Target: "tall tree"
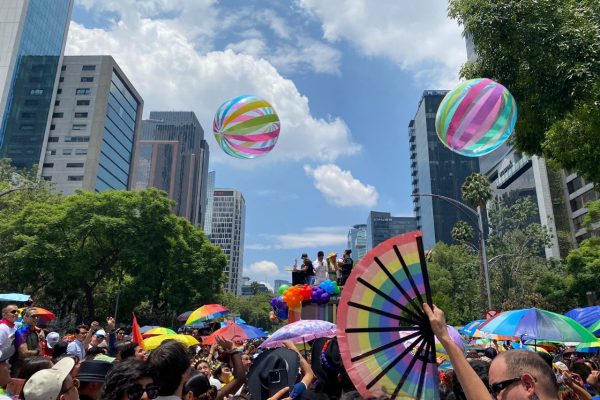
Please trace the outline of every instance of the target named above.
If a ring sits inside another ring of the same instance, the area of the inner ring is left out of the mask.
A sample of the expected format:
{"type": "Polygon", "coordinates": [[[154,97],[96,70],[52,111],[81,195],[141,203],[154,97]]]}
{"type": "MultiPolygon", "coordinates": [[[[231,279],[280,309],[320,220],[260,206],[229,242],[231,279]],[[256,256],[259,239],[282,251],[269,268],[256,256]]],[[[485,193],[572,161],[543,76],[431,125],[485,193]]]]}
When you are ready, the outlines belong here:
{"type": "Polygon", "coordinates": [[[515,97],[519,107],[519,117],[514,136],[514,143],[518,149],[530,154],[544,155],[566,169],[576,171],[590,181],[600,184],[600,148],[594,145],[600,138],[600,39],[600,8],[597,0],[449,0],[449,15],[462,25],[465,33],[473,39],[477,60],[465,63],[460,74],[466,78],[490,77],[505,85],[515,97]]]}
{"type": "Polygon", "coordinates": [[[599,281],[600,283],[600,237],[593,237],[583,241],[579,247],[570,252],[566,259],[567,271],[574,277],[570,283],[570,291],[573,297],[577,298],[580,305],[586,305],[586,293],[591,292],[600,297],[599,281]]]}

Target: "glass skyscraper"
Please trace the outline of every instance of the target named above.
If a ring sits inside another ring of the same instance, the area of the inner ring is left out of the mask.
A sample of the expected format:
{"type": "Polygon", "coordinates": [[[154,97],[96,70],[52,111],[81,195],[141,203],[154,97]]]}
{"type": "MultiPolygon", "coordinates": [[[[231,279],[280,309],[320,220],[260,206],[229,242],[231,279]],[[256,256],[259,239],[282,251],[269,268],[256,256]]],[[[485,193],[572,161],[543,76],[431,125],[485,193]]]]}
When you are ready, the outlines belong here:
{"type": "Polygon", "coordinates": [[[360,261],[367,251],[367,224],[358,224],[349,229],[348,236],[348,248],[352,250],[352,256],[355,262],[360,261]]]}
{"type": "Polygon", "coordinates": [[[54,102],[55,90],[63,54],[73,4],[73,0],[31,0],[27,1],[8,1],[0,2],[0,67],[0,158],[11,157],[13,165],[19,168],[29,168],[43,160],[42,151],[49,127],[49,120],[54,102]]]}
{"type": "MultiPolygon", "coordinates": [[[[445,196],[463,202],[461,188],[467,176],[479,171],[479,163],[477,158],[471,158],[460,155],[451,151],[444,146],[437,136],[435,128],[435,119],[438,108],[447,91],[433,90],[425,91],[419,102],[418,109],[414,119],[409,122],[409,140],[413,194],[435,194],[445,196]]],[[[456,222],[466,219],[465,215],[451,204],[440,199],[423,196],[414,196],[414,209],[417,221],[418,229],[422,230],[424,247],[429,249],[438,241],[452,243],[451,231],[456,222]]]]}
{"type": "Polygon", "coordinates": [[[417,222],[415,217],[394,217],[388,212],[371,211],[368,217],[366,227],[366,251],[369,251],[381,243],[391,238],[400,234],[416,231],[417,229],[417,222]]]}

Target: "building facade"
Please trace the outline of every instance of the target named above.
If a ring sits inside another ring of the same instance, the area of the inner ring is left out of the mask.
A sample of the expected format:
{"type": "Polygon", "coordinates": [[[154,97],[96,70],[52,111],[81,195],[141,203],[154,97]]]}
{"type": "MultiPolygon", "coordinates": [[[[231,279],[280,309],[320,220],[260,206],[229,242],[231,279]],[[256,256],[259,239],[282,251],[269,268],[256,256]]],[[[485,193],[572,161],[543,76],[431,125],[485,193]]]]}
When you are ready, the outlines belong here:
{"type": "Polygon", "coordinates": [[[208,173],[207,184],[207,190],[206,213],[205,220],[203,229],[205,234],[209,238],[212,231],[212,222],[213,204],[214,192],[216,176],[216,171],[212,171],[208,173]]]}
{"type": "Polygon", "coordinates": [[[53,109],[49,135],[44,149],[44,161],[42,167],[42,177],[53,182],[57,190],[67,195],[78,189],[94,191],[131,189],[132,183],[133,164],[136,146],[140,131],[143,101],[139,94],[111,56],[66,56],[62,65],[55,103],[53,109]]]}
{"type": "Polygon", "coordinates": [[[384,241],[400,234],[416,231],[417,229],[417,219],[414,217],[394,217],[388,212],[383,212],[371,211],[368,217],[366,227],[366,238],[367,240],[365,253],[372,249],[384,241]]]}
{"type": "Polygon", "coordinates": [[[569,203],[568,210],[572,226],[572,231],[575,244],[577,246],[584,240],[593,237],[600,236],[600,223],[595,223],[588,229],[583,226],[583,221],[587,212],[586,203],[594,201],[600,200],[600,194],[594,190],[593,183],[588,182],[574,173],[570,174],[563,172],[562,177],[565,183],[566,194],[569,203]]]}
{"type": "Polygon", "coordinates": [[[136,161],[134,189],[143,189],[150,186],[166,191],[171,199],[175,201],[174,213],[187,219],[196,226],[203,226],[206,213],[207,198],[209,149],[208,144],[204,139],[204,132],[197,118],[193,112],[161,112],[151,111],[148,120],[142,121],[142,131],[136,161]]]}
{"type": "Polygon", "coordinates": [[[52,111],[56,93],[55,88],[58,83],[73,2],[73,0],[2,0],[0,4],[0,158],[10,158],[16,168],[30,168],[43,162],[43,150],[45,139],[48,135],[52,111]]]}
{"type": "Polygon", "coordinates": [[[367,224],[357,224],[350,228],[348,235],[348,249],[352,249],[352,256],[355,262],[360,261],[364,256],[367,252],[367,224]]]}
{"type": "Polygon", "coordinates": [[[212,224],[210,239],[211,243],[220,247],[227,256],[228,262],[225,271],[228,279],[224,289],[237,295],[241,294],[243,266],[243,258],[245,227],[245,201],[241,192],[233,189],[222,189],[216,188],[213,193],[213,201],[212,224]]]}
{"type": "Polygon", "coordinates": [[[419,102],[418,109],[414,119],[409,122],[409,142],[411,166],[412,188],[415,215],[417,222],[417,229],[422,230],[425,249],[432,248],[437,241],[452,243],[451,231],[456,222],[465,219],[464,215],[451,204],[441,199],[425,196],[417,196],[421,194],[434,194],[448,197],[462,202],[461,187],[467,177],[473,173],[479,172],[479,163],[477,158],[471,158],[460,155],[451,151],[444,146],[438,138],[435,129],[435,117],[441,101],[448,91],[436,90],[429,90],[424,92],[419,102]]]}

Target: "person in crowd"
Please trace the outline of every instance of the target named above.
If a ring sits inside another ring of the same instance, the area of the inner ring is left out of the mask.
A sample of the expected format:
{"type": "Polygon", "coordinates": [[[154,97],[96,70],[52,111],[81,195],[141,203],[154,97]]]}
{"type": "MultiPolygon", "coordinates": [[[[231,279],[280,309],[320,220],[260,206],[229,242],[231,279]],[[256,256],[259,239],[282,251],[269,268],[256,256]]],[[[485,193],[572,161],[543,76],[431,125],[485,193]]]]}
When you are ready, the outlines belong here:
{"type": "Polygon", "coordinates": [[[2,319],[0,319],[0,351],[6,350],[14,345],[14,341],[15,335],[17,328],[15,325],[15,323],[18,318],[19,310],[17,306],[13,304],[10,304],[2,308],[2,319]]]}
{"type": "Polygon", "coordinates": [[[512,350],[501,353],[492,361],[489,371],[489,391],[485,384],[470,365],[464,356],[462,351],[453,341],[448,332],[444,312],[437,307],[424,304],[424,310],[430,322],[432,330],[446,351],[454,368],[454,372],[464,391],[466,399],[471,400],[488,399],[491,394],[494,399],[509,400],[528,400],[532,399],[547,400],[558,400],[558,388],[555,375],[545,361],[534,352],[523,350],[512,350]]]}
{"type": "Polygon", "coordinates": [[[181,399],[182,395],[183,386],[189,377],[190,371],[190,361],[188,353],[185,347],[179,342],[172,340],[166,340],[159,347],[151,352],[148,361],[151,367],[157,374],[160,378],[159,385],[159,398],[171,400],[176,399],[181,399]]]}
{"type": "Polygon", "coordinates": [[[108,372],[113,368],[113,364],[108,362],[91,360],[87,360],[81,363],[77,376],[80,383],[79,390],[79,400],[99,400],[101,395],[102,391],[108,372]]]}
{"type": "Polygon", "coordinates": [[[52,356],[52,360],[54,364],[55,362],[67,353],[67,343],[63,341],[59,341],[56,345],[53,346],[52,351],[53,355],[52,356]]]}
{"type": "Polygon", "coordinates": [[[231,369],[228,364],[224,363],[220,363],[214,371],[213,373],[213,377],[217,379],[221,382],[222,386],[228,384],[232,379],[233,381],[233,375],[231,369]]]}
{"type": "Polygon", "coordinates": [[[91,328],[84,324],[79,325],[77,328],[77,334],[74,340],[68,344],[67,353],[76,356],[82,361],[85,357],[86,351],[91,341],[93,333],[96,331],[99,325],[95,320],[92,324],[91,328]]]}
{"type": "Polygon", "coordinates": [[[313,264],[315,273],[315,285],[319,286],[318,285],[328,279],[329,275],[329,271],[327,262],[324,258],[324,251],[318,251],[316,260],[313,264]]]}
{"type": "Polygon", "coordinates": [[[117,360],[122,361],[132,358],[138,359],[144,361],[146,361],[148,357],[146,353],[143,348],[136,343],[127,341],[119,343],[116,347],[116,356],[117,360]]]}
{"type": "Polygon", "coordinates": [[[126,333],[124,329],[122,328],[121,328],[116,331],[116,339],[117,343],[119,343],[123,341],[125,341],[125,337],[126,333]]]}
{"type": "MultiPolygon", "coordinates": [[[[10,374],[11,370],[11,366],[9,362],[10,358],[14,355],[15,349],[11,345],[0,350],[0,400],[7,400],[12,398],[8,396],[12,393],[7,394],[6,389],[9,383],[11,378],[10,374]]],[[[4,309],[3,312],[4,315],[4,309]]]]}
{"type": "Polygon", "coordinates": [[[339,278],[339,273],[337,261],[337,253],[333,252],[332,252],[328,255],[327,262],[329,275],[329,279],[333,281],[337,281],[339,278]]]}
{"type": "MultiPolygon", "coordinates": [[[[469,364],[471,367],[477,374],[488,390],[489,388],[489,373],[490,363],[478,360],[469,360],[469,364]]],[[[453,375],[452,384],[452,392],[455,400],[466,400],[466,396],[459,380],[453,375]]],[[[493,350],[493,348],[489,348],[493,350]]]]}
{"type": "Polygon", "coordinates": [[[105,330],[101,329],[100,329],[93,333],[89,344],[87,348],[89,349],[90,348],[95,346],[99,346],[103,343],[104,343],[106,338],[106,334],[105,330]]]}
{"type": "Polygon", "coordinates": [[[16,374],[16,378],[20,379],[27,380],[34,374],[39,371],[43,369],[48,369],[53,367],[53,362],[47,358],[40,356],[31,357],[26,360],[19,369],[18,373],[16,374]]]}
{"type": "Polygon", "coordinates": [[[248,373],[252,364],[252,360],[251,353],[250,351],[246,351],[242,356],[242,362],[245,372],[248,373]]]}
{"type": "Polygon", "coordinates": [[[303,271],[305,275],[305,280],[306,284],[310,285],[314,285],[315,281],[315,270],[312,261],[307,257],[305,257],[303,262],[303,266],[301,267],[301,271],[303,271]]]}
{"type": "Polygon", "coordinates": [[[46,340],[42,342],[46,344],[42,347],[42,356],[52,358],[54,355],[53,349],[60,341],[60,334],[57,332],[49,332],[46,336],[46,340]]]}
{"type": "Polygon", "coordinates": [[[36,309],[33,307],[29,307],[24,310],[23,315],[23,325],[15,332],[15,347],[17,351],[17,356],[14,361],[13,370],[13,374],[16,375],[19,369],[25,362],[28,358],[40,356],[42,349],[40,345],[40,330],[37,326],[38,321],[38,317],[36,314],[36,309]]]}
{"type": "Polygon", "coordinates": [[[25,400],[78,400],[79,396],[77,386],[77,382],[72,378],[71,373],[75,365],[75,361],[69,357],[65,357],[58,362],[51,368],[41,370],[33,374],[23,387],[23,392],[25,400]]]}
{"type": "Polygon", "coordinates": [[[205,359],[199,359],[192,367],[196,370],[202,374],[206,376],[212,386],[215,386],[217,390],[221,389],[222,385],[220,381],[212,376],[212,370],[209,362],[205,359]]]}
{"type": "Polygon", "coordinates": [[[203,373],[191,377],[185,384],[183,392],[185,400],[220,400],[232,395],[241,389],[246,380],[246,374],[242,362],[241,352],[234,350],[233,342],[217,337],[217,341],[224,351],[224,355],[233,366],[233,379],[219,389],[215,386],[210,384],[208,377],[203,373]]]}
{"type": "Polygon", "coordinates": [[[128,359],[115,365],[107,375],[101,397],[102,400],[143,400],[154,399],[158,397],[159,388],[157,375],[153,370],[146,362],[136,359],[128,359]]]}
{"type": "Polygon", "coordinates": [[[338,284],[340,286],[344,286],[353,268],[353,260],[350,255],[352,251],[350,249],[346,249],[343,254],[342,264],[340,268],[340,276],[338,284]]]}

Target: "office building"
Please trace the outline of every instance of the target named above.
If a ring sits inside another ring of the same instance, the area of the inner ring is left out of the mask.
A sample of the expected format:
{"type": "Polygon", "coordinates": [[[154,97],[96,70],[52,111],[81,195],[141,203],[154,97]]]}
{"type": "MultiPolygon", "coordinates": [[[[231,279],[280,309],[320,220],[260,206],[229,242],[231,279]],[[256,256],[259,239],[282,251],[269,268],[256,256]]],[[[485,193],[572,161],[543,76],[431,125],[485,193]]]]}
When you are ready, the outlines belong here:
{"type": "Polygon", "coordinates": [[[233,189],[220,189],[216,188],[213,193],[213,201],[212,224],[210,239],[211,243],[220,247],[227,257],[228,261],[225,271],[228,279],[224,289],[237,295],[241,295],[243,264],[243,257],[245,226],[245,201],[241,192],[233,189]]]}
{"type": "Polygon", "coordinates": [[[371,211],[368,217],[366,227],[366,246],[365,253],[384,241],[400,234],[416,231],[417,229],[417,219],[414,217],[394,217],[388,212],[371,211]]]}
{"type": "Polygon", "coordinates": [[[212,171],[208,173],[207,184],[207,190],[206,213],[205,220],[203,230],[207,237],[210,237],[212,230],[212,222],[213,204],[214,192],[216,176],[216,171],[212,171]]]}
{"type": "Polygon", "coordinates": [[[10,158],[16,168],[30,168],[43,162],[43,147],[49,130],[52,111],[56,93],[55,88],[58,81],[73,4],[73,0],[2,0],[0,4],[0,158],[10,158]]]}
{"type": "Polygon", "coordinates": [[[50,132],[45,148],[45,156],[42,168],[42,177],[53,182],[56,189],[66,195],[71,194],[77,189],[92,191],[114,190],[125,190],[131,188],[135,145],[139,135],[143,105],[143,100],[126,76],[111,56],[66,56],[63,63],[51,120],[50,132]]]}
{"type": "Polygon", "coordinates": [[[569,204],[568,210],[570,219],[572,224],[572,231],[574,240],[577,247],[584,240],[593,237],[600,236],[600,223],[595,223],[588,229],[583,226],[583,221],[587,212],[585,205],[588,202],[600,200],[600,194],[594,190],[594,184],[586,181],[574,173],[568,174],[563,171],[562,176],[565,183],[566,194],[569,204]]]}
{"type": "Polygon", "coordinates": [[[349,229],[348,236],[348,249],[352,249],[352,257],[356,263],[363,258],[367,251],[367,224],[358,224],[349,229]]]}
{"type": "Polygon", "coordinates": [[[163,112],[151,111],[148,120],[142,121],[142,131],[136,161],[134,189],[143,189],[147,187],[154,187],[166,191],[169,197],[175,201],[174,212],[178,215],[187,219],[194,225],[203,227],[206,212],[209,151],[208,145],[204,138],[204,132],[194,112],[163,112]]]}
{"type": "MultiPolygon", "coordinates": [[[[434,194],[448,197],[462,202],[461,187],[468,176],[479,171],[478,159],[466,157],[453,152],[446,148],[437,137],[435,126],[435,119],[438,108],[447,91],[435,90],[426,90],[420,100],[415,118],[409,122],[409,142],[411,166],[412,188],[412,195],[434,194]]],[[[451,231],[456,222],[465,219],[465,215],[460,212],[455,206],[441,199],[427,196],[414,196],[413,200],[418,229],[422,231],[424,246],[427,250],[434,246],[436,242],[452,243],[451,231]]]]}

